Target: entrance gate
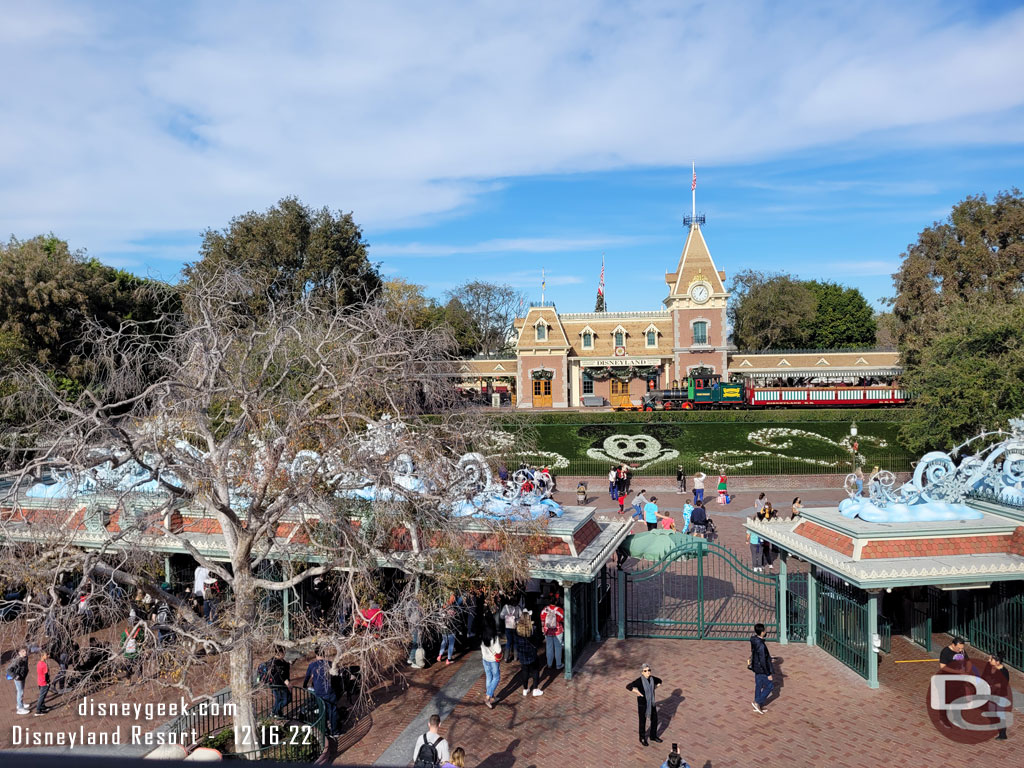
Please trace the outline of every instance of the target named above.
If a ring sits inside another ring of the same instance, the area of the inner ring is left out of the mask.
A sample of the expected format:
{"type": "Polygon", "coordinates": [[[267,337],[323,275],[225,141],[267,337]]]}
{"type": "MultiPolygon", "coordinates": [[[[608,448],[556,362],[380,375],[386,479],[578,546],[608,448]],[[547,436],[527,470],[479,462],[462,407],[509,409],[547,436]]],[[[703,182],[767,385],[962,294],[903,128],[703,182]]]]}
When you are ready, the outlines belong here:
{"type": "Polygon", "coordinates": [[[757,572],[743,564],[731,550],[719,544],[695,538],[654,564],[641,561],[646,567],[625,574],[626,635],[632,637],[658,637],[687,639],[748,640],[755,622],[766,626],[766,639],[778,640],[778,577],[774,574],[757,572]]]}

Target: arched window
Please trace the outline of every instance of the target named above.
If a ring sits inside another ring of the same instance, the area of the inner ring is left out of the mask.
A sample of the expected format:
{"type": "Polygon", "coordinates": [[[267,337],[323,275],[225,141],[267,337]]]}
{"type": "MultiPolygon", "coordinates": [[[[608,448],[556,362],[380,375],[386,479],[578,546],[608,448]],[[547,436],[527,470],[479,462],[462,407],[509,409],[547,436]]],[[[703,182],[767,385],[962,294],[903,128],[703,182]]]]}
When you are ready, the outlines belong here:
{"type": "Polygon", "coordinates": [[[624,333],[621,331],[616,331],[614,335],[614,343],[616,347],[624,346],[624,333]]]}
{"type": "Polygon", "coordinates": [[[693,345],[708,345],[708,323],[704,321],[699,321],[694,323],[693,324],[693,345]]]}
{"type": "Polygon", "coordinates": [[[582,338],[582,345],[584,349],[591,349],[593,346],[593,335],[589,331],[583,333],[582,338]]]}
{"type": "Polygon", "coordinates": [[[536,341],[546,341],[547,331],[546,325],[540,323],[536,325],[536,341]]]}
{"type": "Polygon", "coordinates": [[[657,344],[657,335],[655,331],[649,330],[646,335],[646,343],[648,347],[655,347],[657,344]]]}

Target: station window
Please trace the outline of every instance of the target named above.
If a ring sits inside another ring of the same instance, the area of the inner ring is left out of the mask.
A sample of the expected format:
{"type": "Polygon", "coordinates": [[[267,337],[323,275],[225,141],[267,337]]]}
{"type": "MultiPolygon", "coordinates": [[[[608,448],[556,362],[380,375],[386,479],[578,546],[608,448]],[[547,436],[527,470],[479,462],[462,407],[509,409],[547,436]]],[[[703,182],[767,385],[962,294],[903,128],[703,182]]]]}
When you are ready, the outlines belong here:
{"type": "Polygon", "coordinates": [[[649,330],[646,335],[646,345],[649,347],[655,347],[657,344],[657,333],[653,330],[649,330]]]}
{"type": "Polygon", "coordinates": [[[591,349],[593,346],[593,335],[589,332],[584,332],[582,336],[582,345],[584,349],[591,349]]]}
{"type": "Polygon", "coordinates": [[[624,346],[624,333],[621,331],[616,331],[614,337],[614,343],[616,347],[624,346]]]}
{"type": "Polygon", "coordinates": [[[545,325],[541,323],[536,326],[536,341],[545,341],[547,334],[547,329],[545,325]]]}
{"type": "Polygon", "coordinates": [[[582,377],[582,393],[585,395],[593,395],[594,391],[594,383],[592,378],[588,374],[584,373],[582,377]]]}
{"type": "Polygon", "coordinates": [[[698,321],[693,324],[693,345],[706,345],[708,342],[708,323],[703,321],[698,321]]]}

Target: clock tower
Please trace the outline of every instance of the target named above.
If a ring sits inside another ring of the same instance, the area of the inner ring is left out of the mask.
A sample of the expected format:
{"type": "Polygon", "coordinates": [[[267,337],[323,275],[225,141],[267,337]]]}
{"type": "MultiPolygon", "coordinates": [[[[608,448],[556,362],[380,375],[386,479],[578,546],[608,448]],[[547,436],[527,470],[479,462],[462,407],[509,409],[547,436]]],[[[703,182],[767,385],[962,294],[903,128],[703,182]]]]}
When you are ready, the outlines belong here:
{"type": "Polygon", "coordinates": [[[673,349],[673,364],[668,381],[682,381],[691,369],[701,366],[710,368],[724,378],[727,372],[726,329],[726,308],[729,295],[725,287],[725,273],[717,270],[700,228],[704,221],[704,216],[687,217],[690,228],[676,271],[665,275],[669,291],[664,303],[672,317],[673,349]]]}

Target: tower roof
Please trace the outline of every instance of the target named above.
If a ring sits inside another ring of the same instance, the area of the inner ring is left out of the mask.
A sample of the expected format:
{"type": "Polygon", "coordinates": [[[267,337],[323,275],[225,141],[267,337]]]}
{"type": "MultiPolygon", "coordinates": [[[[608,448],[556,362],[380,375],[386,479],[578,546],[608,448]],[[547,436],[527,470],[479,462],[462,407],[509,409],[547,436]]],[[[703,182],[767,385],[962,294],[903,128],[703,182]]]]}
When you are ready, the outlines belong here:
{"type": "Polygon", "coordinates": [[[670,288],[669,297],[685,295],[693,282],[700,281],[707,282],[711,287],[712,293],[727,293],[724,285],[725,273],[717,270],[699,226],[694,224],[690,228],[676,272],[666,274],[666,281],[670,288]]]}

